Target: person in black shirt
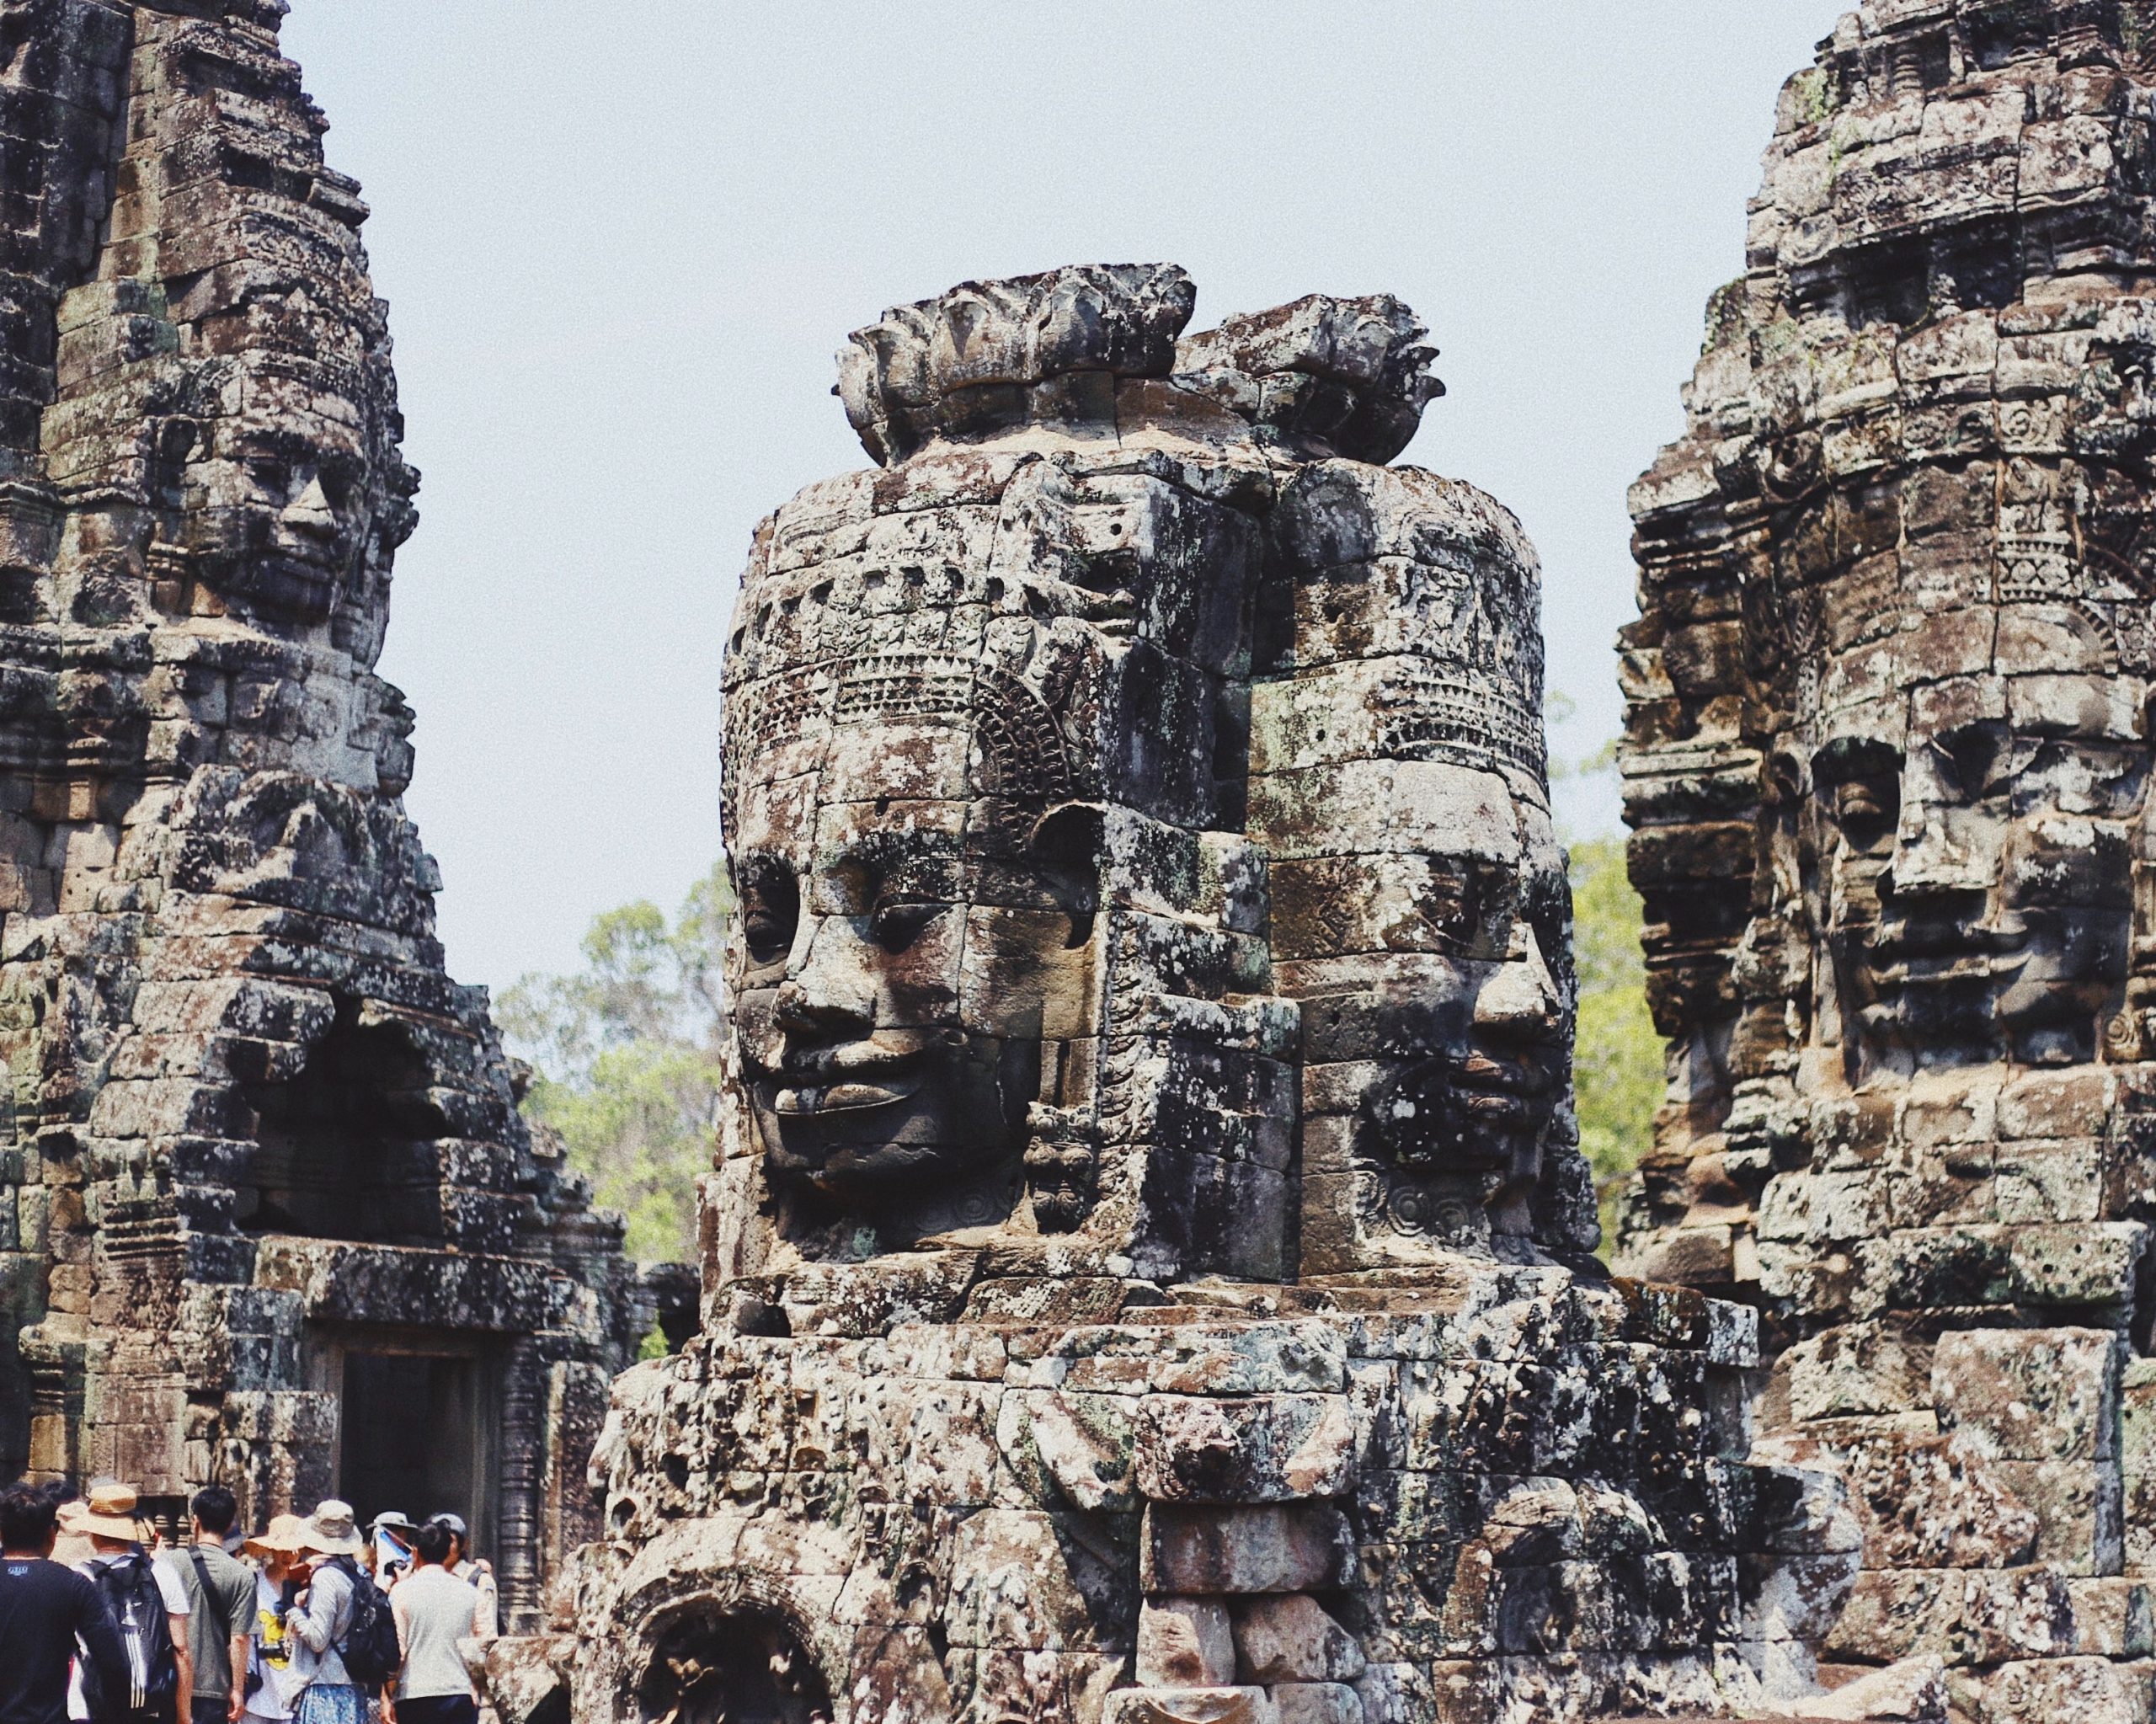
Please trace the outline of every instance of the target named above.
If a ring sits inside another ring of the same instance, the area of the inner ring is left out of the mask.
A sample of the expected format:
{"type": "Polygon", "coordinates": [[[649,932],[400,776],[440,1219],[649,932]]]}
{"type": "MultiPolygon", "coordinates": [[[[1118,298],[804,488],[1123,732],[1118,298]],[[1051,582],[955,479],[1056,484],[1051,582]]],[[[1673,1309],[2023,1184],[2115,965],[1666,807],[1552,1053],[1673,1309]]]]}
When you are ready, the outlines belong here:
{"type": "Polygon", "coordinates": [[[0,1492],[0,1724],[67,1724],[69,1665],[80,1641],[83,1652],[106,1678],[106,1692],[125,1691],[127,1674],[123,1647],[116,1625],[94,1585],[84,1576],[49,1560],[56,1534],[56,1503],[45,1490],[19,1482],[0,1492]]]}

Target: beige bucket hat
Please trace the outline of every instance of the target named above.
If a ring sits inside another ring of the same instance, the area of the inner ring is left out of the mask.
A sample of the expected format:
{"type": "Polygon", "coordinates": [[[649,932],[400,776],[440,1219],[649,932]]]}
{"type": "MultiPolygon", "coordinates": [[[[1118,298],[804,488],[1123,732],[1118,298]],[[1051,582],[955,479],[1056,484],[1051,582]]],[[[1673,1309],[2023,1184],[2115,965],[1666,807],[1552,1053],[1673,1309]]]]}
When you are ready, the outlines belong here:
{"type": "Polygon", "coordinates": [[[63,1533],[135,1542],[147,1541],[151,1532],[137,1512],[138,1497],[135,1488],[117,1481],[104,1479],[92,1481],[84,1498],[63,1505],[58,1518],[63,1533]]]}
{"type": "Polygon", "coordinates": [[[326,1499],[318,1504],[314,1514],[303,1523],[302,1535],[305,1550],[326,1556],[358,1556],[366,1546],[358,1535],[354,1508],[341,1499],[326,1499]]]}

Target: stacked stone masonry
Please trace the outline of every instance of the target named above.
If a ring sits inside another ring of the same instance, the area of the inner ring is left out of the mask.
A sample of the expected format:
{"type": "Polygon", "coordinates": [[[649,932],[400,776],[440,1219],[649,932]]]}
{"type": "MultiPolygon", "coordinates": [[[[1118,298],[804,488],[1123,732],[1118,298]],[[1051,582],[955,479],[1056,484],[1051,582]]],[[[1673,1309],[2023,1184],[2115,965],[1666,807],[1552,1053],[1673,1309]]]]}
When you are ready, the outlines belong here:
{"type": "Polygon", "coordinates": [[[1937,1657],[1955,1705],[1983,1720],[2148,1717],[2156,1502],[2150,1483],[2156,1279],[2156,862],[2149,797],[2156,661],[2156,484],[2148,379],[2156,350],[2156,10],[2134,3],[1898,0],[1851,13],[1784,92],[1741,277],[1714,298],[1683,436],[1633,490],[1642,617],[1622,638],[1631,874],[1646,898],[1651,1005],[1669,1045],[1670,1096],[1621,1230],[1620,1263],[1756,1306],[1765,1352],[1754,1454],[1834,1472],[1863,1528],[1863,1567],[1848,1597],[1805,1631],[1830,1668],[1937,1657]]]}
{"type": "Polygon", "coordinates": [[[493,1651],[489,1694],[504,1719],[1049,1724],[1414,1724],[1695,1714],[2110,1724],[2149,1716],[2155,1569],[2156,843],[2148,829],[2156,587],[2149,560],[2156,7],[2104,0],[1883,0],[1847,18],[1785,93],[1742,279],[1716,299],[1685,435],[1635,492],[1643,616],[1625,638],[1627,808],[1673,1086],[1609,1274],[1572,1111],[1570,907],[1543,760],[1539,568],[1517,522],[1474,488],[1394,462],[1438,392],[1421,324],[1394,299],[1313,297],[1187,335],[1195,290],[1170,265],[1091,266],[959,287],[858,331],[840,356],[840,398],[876,467],[808,488],[759,529],[724,660],[730,1063],[703,1218],[700,1328],[680,1353],[622,1373],[654,1298],[549,1141],[526,1128],[482,995],[450,982],[431,926],[435,873],[403,811],[412,714],[376,675],[393,552],[415,524],[385,323],[356,235],[366,212],[277,42],[280,0],[0,1],[0,1466],[53,1476],[120,1472],[165,1501],[218,1478],[257,1519],[354,1476],[353,1369],[453,1366],[512,1620],[546,1630],[493,1651]]]}
{"type": "Polygon", "coordinates": [[[704,1187],[703,1331],[678,1355],[622,1375],[593,1468],[606,1527],[568,1576],[551,1634],[497,1648],[489,1686],[508,1718],[1055,1721],[1080,1724],[1373,1724],[1753,1710],[1815,1693],[1807,1614],[1856,1571],[1857,1524],[1822,1477],[1748,1456],[1756,1315],[1743,1305],[1608,1277],[1569,1102],[1569,899],[1545,787],[1537,563],[1513,519],[1472,488],[1390,462],[1437,392],[1420,326],[1396,301],[1313,298],[1187,337],[1193,285],[1170,266],[1097,266],[959,287],[857,333],[841,355],[841,398],[878,467],[809,487],[759,529],[726,654],[725,825],[739,903],[728,953],[733,1033],[718,1165],[704,1187]]]}
{"type": "Polygon", "coordinates": [[[368,285],[357,186],[323,161],[324,121],[277,46],[280,0],[3,0],[0,25],[0,1476],[125,1476],[166,1513],[212,1480],[233,1486],[251,1523],[354,1484],[343,1391],[354,1361],[435,1360],[467,1385],[465,1501],[496,1555],[510,1620],[532,1618],[547,1563],[597,1530],[582,1478],[611,1374],[631,1357],[651,1310],[608,1218],[525,1126],[483,995],[450,981],[432,929],[436,873],[399,801],[413,769],[411,712],[373,670],[387,619],[392,554],[415,523],[382,305],[368,285]]]}

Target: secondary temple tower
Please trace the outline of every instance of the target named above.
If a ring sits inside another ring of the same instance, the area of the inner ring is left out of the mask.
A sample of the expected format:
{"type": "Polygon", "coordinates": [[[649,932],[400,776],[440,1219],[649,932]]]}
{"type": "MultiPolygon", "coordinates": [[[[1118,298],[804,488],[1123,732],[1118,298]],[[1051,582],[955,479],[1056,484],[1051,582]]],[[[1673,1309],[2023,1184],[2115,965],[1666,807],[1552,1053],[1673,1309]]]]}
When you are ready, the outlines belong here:
{"type": "Polygon", "coordinates": [[[1942,1657],[1957,1705],[1988,1719],[2148,1716],[2148,1587],[2156,1574],[2156,851],[2151,846],[2152,679],[2156,677],[2156,10],[2140,3],[1900,0],[1852,12],[1784,92],[1741,277],[1714,299],[1686,428],[1633,492],[1643,618],[1625,632],[1625,779],[1632,875],[1646,897],[1650,1000],[1670,1046],[1672,1089],[1623,1245],[1641,1272],[1748,1300],[1762,1311],[1770,1372],[1757,1403],[1761,1453],[1841,1474],[1865,1529],[1864,1568],[1844,1607],[1815,1613],[1805,1632],[1835,1662],[1942,1657]]]}
{"type": "Polygon", "coordinates": [[[123,1475],[165,1511],[213,1479],[233,1486],[250,1521],[339,1490],[361,1510],[462,1506],[496,1558],[510,1620],[531,1617],[547,1562],[594,1531],[583,1476],[608,1380],[650,1320],[619,1233],[525,1125],[483,995],[446,976],[430,904],[440,881],[399,800],[414,770],[409,708],[373,671],[387,621],[392,555],[415,524],[382,306],[367,280],[357,186],[323,162],[323,121],[276,42],[282,0],[10,0],[0,11],[0,1476],[123,1475]],[[435,1440],[414,1456],[408,1430],[424,1418],[435,1440]]]}

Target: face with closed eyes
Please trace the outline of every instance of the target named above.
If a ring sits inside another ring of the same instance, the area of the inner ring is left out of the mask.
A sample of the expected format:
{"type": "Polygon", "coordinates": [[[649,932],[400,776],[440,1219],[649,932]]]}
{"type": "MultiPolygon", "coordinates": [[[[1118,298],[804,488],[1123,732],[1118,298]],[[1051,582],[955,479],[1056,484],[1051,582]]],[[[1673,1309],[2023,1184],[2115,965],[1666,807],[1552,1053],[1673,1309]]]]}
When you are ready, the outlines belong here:
{"type": "Polygon", "coordinates": [[[357,554],[363,524],[367,463],[345,435],[317,443],[274,430],[243,425],[218,428],[218,447],[205,467],[205,505],[190,515],[190,547],[205,578],[220,590],[275,613],[307,620],[326,614],[357,554]]]}
{"type": "Polygon", "coordinates": [[[2117,676],[2019,678],[1972,677],[1921,684],[1894,697],[1888,712],[1852,716],[1811,759],[1811,803],[1822,867],[1823,912],[1845,1029],[1859,1064],[1950,1064],[2006,1057],[2041,1065],[2091,1061],[2126,979],[2132,910],[2131,838],[2147,791],[2148,759],[2134,690],[2117,676]]]}
{"type": "Polygon", "coordinates": [[[739,902],[729,949],[737,1038],[747,1089],[772,1179],[849,1206],[949,1191],[1014,1161],[1023,1148],[1027,1105],[1043,1097],[1043,1039],[1070,1033],[1073,970],[1090,921],[1065,883],[1026,858],[1000,862],[966,831],[984,809],[963,797],[969,729],[963,722],[871,722],[843,729],[803,776],[744,789],[734,863],[739,902]]]}
{"type": "MultiPolygon", "coordinates": [[[[173,425],[166,454],[179,476],[185,507],[184,535],[195,574],[211,591],[244,611],[290,622],[316,622],[328,616],[342,595],[359,592],[364,564],[387,560],[416,519],[407,502],[418,478],[397,454],[393,415],[385,421],[379,402],[370,403],[360,365],[290,349],[281,339],[269,339],[239,360],[240,379],[224,410],[173,425]]],[[[319,334],[334,350],[347,350],[355,339],[342,324],[326,323],[319,334]]]]}
{"type": "Polygon", "coordinates": [[[1401,1001],[1380,1010],[1387,1053],[1408,1055],[1367,1106],[1391,1159],[1404,1170],[1423,1175],[1501,1175],[1507,1189],[1530,1188],[1540,1172],[1542,1140],[1561,1092],[1572,1026],[1569,988],[1561,975],[1571,907],[1562,852],[1540,811],[1524,810],[1519,836],[1497,833],[1480,853],[1413,857],[1417,922],[1428,968],[1401,1001]]]}

